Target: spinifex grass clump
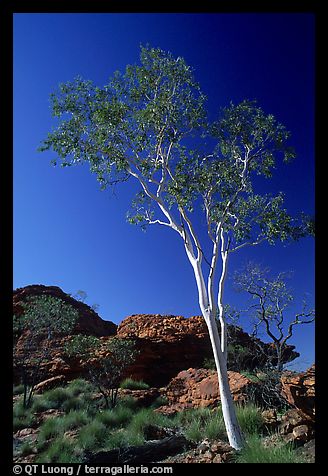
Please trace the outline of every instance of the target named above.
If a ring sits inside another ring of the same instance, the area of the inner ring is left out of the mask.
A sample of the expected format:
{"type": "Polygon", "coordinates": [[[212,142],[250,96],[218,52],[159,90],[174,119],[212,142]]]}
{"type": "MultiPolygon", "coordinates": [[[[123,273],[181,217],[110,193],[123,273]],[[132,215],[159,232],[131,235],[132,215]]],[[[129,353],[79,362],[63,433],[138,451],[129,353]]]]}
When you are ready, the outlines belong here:
{"type": "Polygon", "coordinates": [[[253,434],[247,438],[245,447],[236,455],[235,461],[238,463],[304,463],[305,461],[301,456],[296,454],[291,444],[282,443],[274,446],[264,446],[263,441],[260,436],[253,434]]]}
{"type": "Polygon", "coordinates": [[[182,431],[188,439],[195,442],[199,442],[205,438],[214,439],[220,439],[225,438],[225,434],[224,423],[221,410],[217,409],[213,410],[208,408],[200,408],[196,409],[187,410],[177,414],[174,418],[174,423],[182,427],[182,431]]]}
{"type": "Polygon", "coordinates": [[[95,418],[100,422],[104,423],[107,427],[112,428],[121,428],[128,424],[132,419],[135,414],[134,414],[133,410],[127,407],[118,406],[113,410],[105,410],[97,414],[95,418]]]}
{"type": "Polygon", "coordinates": [[[246,404],[248,405],[242,405],[236,406],[237,417],[240,424],[243,432],[247,435],[258,434],[260,433],[263,426],[263,419],[261,413],[261,409],[251,403],[246,404]]]}
{"type": "Polygon", "coordinates": [[[120,387],[120,388],[124,389],[137,390],[144,390],[149,388],[149,385],[146,383],[140,380],[135,380],[131,378],[127,378],[121,382],[120,387]]]}
{"type": "Polygon", "coordinates": [[[39,463],[78,463],[82,461],[82,453],[76,445],[73,440],[65,436],[58,436],[46,450],[37,457],[36,462],[39,463]]]}
{"type": "Polygon", "coordinates": [[[14,404],[13,411],[13,429],[14,431],[35,426],[36,422],[36,417],[33,413],[32,408],[25,408],[23,401],[23,398],[14,404]]]}

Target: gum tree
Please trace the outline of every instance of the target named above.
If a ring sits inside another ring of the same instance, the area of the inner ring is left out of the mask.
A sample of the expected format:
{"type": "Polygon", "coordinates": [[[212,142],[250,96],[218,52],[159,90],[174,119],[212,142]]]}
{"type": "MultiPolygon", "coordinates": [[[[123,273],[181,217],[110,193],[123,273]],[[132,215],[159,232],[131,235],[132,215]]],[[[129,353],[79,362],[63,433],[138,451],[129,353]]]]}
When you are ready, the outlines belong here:
{"type": "Polygon", "coordinates": [[[103,396],[105,402],[106,408],[113,408],[116,406],[119,386],[126,370],[134,361],[138,353],[135,342],[131,340],[114,337],[105,343],[102,343],[100,339],[94,336],[74,335],[64,348],[64,352],[67,359],[77,358],[86,364],[90,380],[98,389],[103,396]],[[91,363],[90,359],[98,354],[102,352],[102,358],[99,364],[91,363]]]}
{"type": "Polygon", "coordinates": [[[42,374],[42,365],[50,359],[51,349],[55,342],[57,337],[65,335],[72,331],[78,318],[78,312],[71,305],[56,297],[45,295],[31,296],[22,305],[24,312],[19,316],[14,316],[13,323],[13,332],[15,340],[14,351],[14,365],[20,372],[22,376],[22,382],[24,386],[24,392],[23,405],[25,409],[31,406],[35,386],[39,381],[42,374]],[[23,345],[19,339],[23,332],[23,345]]]}
{"type": "Polygon", "coordinates": [[[252,180],[255,175],[270,177],[277,159],[288,161],[294,154],[286,144],[289,135],[285,128],[271,115],[267,115],[253,102],[246,100],[237,105],[231,104],[223,110],[215,122],[209,123],[206,118],[205,97],[194,77],[192,70],[181,57],[176,58],[158,48],[141,47],[140,65],[127,66],[124,73],[117,72],[104,88],[95,87],[91,81],[79,78],[59,86],[59,90],[51,96],[53,115],[58,118],[58,125],[43,142],[40,150],[54,150],[65,167],[87,162],[103,188],[132,179],[139,183],[140,189],[133,202],[134,212],[128,214],[129,221],[144,228],[149,225],[160,225],[172,229],[181,240],[194,274],[198,292],[199,307],[208,327],[218,374],[223,414],[230,445],[237,449],[242,447],[243,439],[237,419],[229,386],[227,370],[227,329],[224,311],[224,290],[229,256],[244,247],[300,236],[305,229],[295,223],[283,207],[283,194],[272,196],[255,193],[252,180]],[[218,312],[220,323],[220,332],[215,322],[218,312]],[[198,227],[200,215],[205,227],[198,227]]]}

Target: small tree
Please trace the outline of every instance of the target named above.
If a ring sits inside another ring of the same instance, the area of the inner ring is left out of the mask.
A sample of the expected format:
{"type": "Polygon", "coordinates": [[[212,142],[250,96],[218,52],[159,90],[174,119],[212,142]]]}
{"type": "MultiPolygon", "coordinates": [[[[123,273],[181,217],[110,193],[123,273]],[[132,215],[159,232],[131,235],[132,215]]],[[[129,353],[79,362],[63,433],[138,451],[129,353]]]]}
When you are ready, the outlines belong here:
{"type": "Polygon", "coordinates": [[[286,283],[287,273],[280,273],[275,277],[270,276],[270,270],[254,263],[248,263],[243,270],[239,270],[235,275],[235,281],[237,289],[247,293],[252,299],[252,303],[248,310],[248,313],[253,323],[253,337],[257,337],[261,329],[271,339],[275,351],[274,356],[271,360],[271,365],[280,373],[283,369],[284,359],[287,349],[287,343],[292,337],[295,326],[312,323],[315,319],[315,309],[309,309],[306,302],[304,300],[302,310],[292,317],[288,314],[288,309],[294,298],[286,283]]]}
{"type": "Polygon", "coordinates": [[[104,88],[95,87],[91,82],[78,77],[75,81],[60,85],[59,91],[51,96],[53,115],[61,119],[57,128],[44,140],[40,150],[54,150],[62,161],[62,167],[89,162],[91,172],[95,173],[103,189],[110,185],[134,179],[141,188],[133,203],[134,212],[128,215],[129,221],[144,228],[150,225],[160,225],[172,229],[182,241],[188,259],[192,267],[197,287],[199,306],[208,328],[218,374],[223,415],[230,445],[237,449],[243,446],[243,437],[237,420],[227,374],[227,327],[224,311],[224,290],[229,256],[244,247],[304,236],[310,230],[309,226],[295,222],[283,207],[284,198],[282,192],[275,196],[254,193],[254,175],[269,178],[279,157],[286,162],[294,156],[294,151],[286,144],[290,134],[271,114],[267,114],[253,101],[246,100],[223,109],[218,119],[211,123],[206,119],[205,99],[191,69],[181,57],[176,58],[158,48],[141,47],[141,65],[127,66],[124,74],[117,72],[104,88]],[[199,233],[197,216],[203,215],[203,232],[199,233]],[[216,324],[217,308],[221,327],[219,334],[216,324]]]}
{"type": "Polygon", "coordinates": [[[79,358],[87,364],[87,371],[90,379],[104,397],[106,408],[115,408],[117,401],[118,389],[124,375],[126,369],[134,360],[137,354],[134,341],[116,338],[112,338],[104,344],[101,343],[100,339],[92,336],[75,335],[65,346],[64,350],[68,358],[79,358]],[[99,361],[89,362],[93,357],[97,357],[101,351],[101,358],[99,361]]]}
{"type": "Polygon", "coordinates": [[[87,293],[83,290],[79,290],[73,295],[73,299],[74,298],[84,303],[87,297],[87,293]]]}
{"type": "Polygon", "coordinates": [[[31,405],[33,393],[35,386],[40,380],[42,373],[42,365],[49,359],[51,347],[54,338],[60,335],[65,335],[72,330],[78,317],[78,312],[70,305],[58,298],[52,296],[42,295],[29,298],[23,305],[24,311],[21,316],[14,316],[14,336],[15,340],[14,351],[14,364],[21,374],[24,387],[24,397],[23,404],[26,409],[31,405]],[[23,344],[19,345],[19,336],[24,333],[23,340],[23,344]]]}

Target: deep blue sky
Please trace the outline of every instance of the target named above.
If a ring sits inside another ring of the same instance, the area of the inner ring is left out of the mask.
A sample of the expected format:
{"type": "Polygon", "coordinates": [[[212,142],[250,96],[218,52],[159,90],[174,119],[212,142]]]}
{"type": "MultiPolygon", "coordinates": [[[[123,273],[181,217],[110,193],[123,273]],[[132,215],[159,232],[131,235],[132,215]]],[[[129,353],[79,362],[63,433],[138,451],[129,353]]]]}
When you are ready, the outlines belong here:
{"type": "MultiPolygon", "coordinates": [[[[52,153],[38,153],[36,149],[54,125],[50,112],[49,95],[59,84],[80,75],[102,87],[115,71],[139,60],[139,45],[148,43],[182,57],[194,68],[196,78],[207,96],[210,115],[213,119],[219,108],[246,98],[255,99],[266,112],[274,114],[292,133],[292,145],[297,149],[297,158],[292,164],[277,169],[275,178],[265,185],[269,190],[286,192],[286,206],[290,212],[314,213],[314,14],[292,14],[239,14],[153,14],[149,13],[97,14],[24,14],[14,14],[14,288],[32,284],[56,285],[72,295],[81,288],[88,294],[87,303],[98,303],[100,316],[118,323],[128,315],[140,313],[176,314],[186,316],[199,315],[197,296],[192,270],[184,252],[182,243],[170,229],[152,227],[145,233],[127,223],[125,218],[133,193],[133,185],[123,184],[113,192],[100,192],[98,184],[86,167],[51,168],[52,153]]],[[[250,258],[270,267],[273,272],[294,270],[290,283],[295,293],[295,310],[299,309],[305,292],[311,305],[314,301],[314,239],[307,238],[298,243],[287,246],[264,246],[245,250],[232,256],[229,268],[232,272],[250,258]]],[[[314,325],[298,328],[292,343],[301,354],[297,367],[306,368],[314,361],[314,325]]],[[[232,289],[232,281],[227,281],[226,302],[238,304],[241,298],[232,289]]]]}

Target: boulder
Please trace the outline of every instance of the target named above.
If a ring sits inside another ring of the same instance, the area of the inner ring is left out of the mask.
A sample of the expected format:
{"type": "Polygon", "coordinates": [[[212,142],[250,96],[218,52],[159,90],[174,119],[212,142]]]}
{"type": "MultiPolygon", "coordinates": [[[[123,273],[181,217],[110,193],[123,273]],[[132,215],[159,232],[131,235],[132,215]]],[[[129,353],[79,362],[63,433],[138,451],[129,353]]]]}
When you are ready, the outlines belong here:
{"type": "MultiPolygon", "coordinates": [[[[220,401],[220,395],[217,374],[214,370],[190,368],[179,373],[176,377],[172,379],[166,388],[166,395],[169,405],[161,407],[156,411],[167,414],[169,409],[171,413],[180,411],[187,408],[210,407],[217,405],[220,401]]],[[[236,372],[228,371],[229,383],[231,391],[234,401],[241,403],[247,402],[249,389],[257,384],[246,377],[236,372]]]]}
{"type": "Polygon", "coordinates": [[[311,417],[310,417],[301,411],[295,408],[291,408],[281,417],[281,422],[279,426],[279,432],[287,442],[294,442],[298,444],[302,444],[308,441],[313,438],[314,434],[314,422],[311,417]]]}
{"type": "Polygon", "coordinates": [[[295,374],[290,372],[285,374],[281,377],[281,383],[282,387],[281,392],[283,397],[287,400],[289,404],[297,408],[304,414],[314,420],[315,416],[315,365],[313,364],[309,369],[304,372],[295,374]]]}
{"type": "Polygon", "coordinates": [[[147,407],[151,405],[161,396],[160,390],[156,387],[154,388],[142,389],[138,390],[124,389],[118,389],[118,396],[121,398],[133,398],[135,401],[137,406],[143,407],[147,407]]]}
{"type": "Polygon", "coordinates": [[[52,377],[41,382],[37,384],[34,388],[34,393],[42,393],[45,391],[61,385],[66,383],[66,379],[64,375],[57,375],[54,377],[52,377]]]}

